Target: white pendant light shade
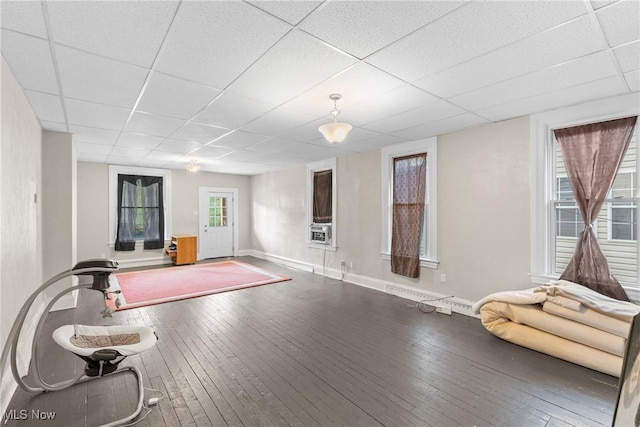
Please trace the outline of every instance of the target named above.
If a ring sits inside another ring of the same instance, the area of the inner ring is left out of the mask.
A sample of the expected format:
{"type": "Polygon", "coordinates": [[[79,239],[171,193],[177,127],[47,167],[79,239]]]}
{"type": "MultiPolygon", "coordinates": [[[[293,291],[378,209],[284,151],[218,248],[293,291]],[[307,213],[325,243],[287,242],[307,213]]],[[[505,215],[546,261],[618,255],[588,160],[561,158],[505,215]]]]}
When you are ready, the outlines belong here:
{"type": "Polygon", "coordinates": [[[346,138],[352,127],[350,124],[337,122],[337,115],[341,112],[337,109],[336,104],[337,100],[341,99],[341,94],[331,94],[330,99],[334,101],[334,109],[330,112],[334,117],[334,122],[321,125],[318,129],[328,142],[335,144],[342,142],[346,138]]]}
{"type": "Polygon", "coordinates": [[[335,144],[343,141],[352,128],[351,124],[344,123],[335,122],[331,123],[328,123],[321,126],[318,129],[322,134],[325,138],[328,141],[335,144]]]}

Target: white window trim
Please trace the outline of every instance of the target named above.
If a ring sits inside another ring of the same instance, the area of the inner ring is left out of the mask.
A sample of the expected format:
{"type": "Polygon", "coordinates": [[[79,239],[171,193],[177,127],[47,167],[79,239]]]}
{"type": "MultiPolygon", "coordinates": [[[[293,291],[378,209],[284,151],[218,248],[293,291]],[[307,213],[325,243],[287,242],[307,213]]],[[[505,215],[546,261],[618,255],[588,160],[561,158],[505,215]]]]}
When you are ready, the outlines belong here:
{"type": "Polygon", "coordinates": [[[307,246],[310,248],[333,251],[337,250],[337,186],[337,162],[336,158],[330,158],[328,159],[312,163],[307,165],[307,223],[310,226],[305,229],[307,246]],[[310,227],[313,222],[313,191],[314,173],[327,170],[332,170],[332,213],[331,232],[331,243],[328,245],[311,242],[310,235],[310,227]]]}
{"type": "MultiPolygon", "coordinates": [[[[640,108],[637,103],[637,94],[629,94],[591,102],[530,116],[530,156],[531,186],[531,269],[530,276],[533,284],[543,284],[550,280],[558,279],[559,275],[551,273],[550,245],[552,220],[548,203],[552,194],[553,188],[550,177],[552,157],[548,152],[551,148],[551,142],[553,137],[552,130],[562,128],[638,115],[640,115],[640,108]]],[[[636,284],[622,284],[631,300],[640,300],[640,287],[636,284]]],[[[636,180],[640,177],[638,172],[636,180]]],[[[638,253],[640,259],[640,249],[638,253]]]]}
{"type": "MultiPolygon", "coordinates": [[[[117,201],[118,179],[118,174],[138,175],[163,177],[163,182],[164,228],[165,226],[164,234],[165,242],[169,242],[171,235],[171,205],[171,170],[147,168],[130,166],[109,165],[109,246],[113,248],[115,244],[117,229],[117,201]]],[[[142,240],[136,240],[136,247],[142,246],[142,240]]]]}
{"type": "MultiPolygon", "coordinates": [[[[613,242],[627,243],[634,242],[634,239],[613,239],[612,234],[613,216],[612,209],[613,209],[611,201],[616,200],[609,198],[605,202],[607,206],[607,224],[608,228],[607,231],[607,240],[613,242]]],[[[634,173],[635,171],[626,168],[618,170],[618,174],[625,174],[634,173]]],[[[626,201],[631,203],[635,202],[629,199],[617,200],[618,201],[626,201]]],[[[631,206],[621,206],[621,208],[631,208],[631,206]]]]}
{"type": "Polygon", "coordinates": [[[434,269],[438,268],[439,262],[437,250],[437,137],[432,137],[426,139],[388,146],[382,149],[381,156],[381,202],[382,215],[381,226],[381,255],[383,260],[390,260],[392,217],[391,211],[393,195],[392,184],[393,158],[422,153],[427,153],[427,194],[428,200],[424,200],[429,205],[428,224],[425,224],[428,240],[427,257],[420,257],[420,266],[434,269]]]}

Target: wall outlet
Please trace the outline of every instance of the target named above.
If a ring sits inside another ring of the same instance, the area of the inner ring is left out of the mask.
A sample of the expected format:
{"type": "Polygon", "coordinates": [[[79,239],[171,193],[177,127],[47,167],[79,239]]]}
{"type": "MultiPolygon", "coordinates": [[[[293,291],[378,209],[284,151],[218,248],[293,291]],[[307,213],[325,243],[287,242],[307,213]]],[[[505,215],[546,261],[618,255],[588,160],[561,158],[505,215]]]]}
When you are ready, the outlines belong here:
{"type": "Polygon", "coordinates": [[[442,306],[437,306],[436,308],[436,312],[449,315],[452,315],[452,311],[450,307],[442,306]]]}
{"type": "Polygon", "coordinates": [[[445,275],[444,273],[440,275],[440,282],[442,283],[446,283],[447,279],[446,273],[445,275]]]}

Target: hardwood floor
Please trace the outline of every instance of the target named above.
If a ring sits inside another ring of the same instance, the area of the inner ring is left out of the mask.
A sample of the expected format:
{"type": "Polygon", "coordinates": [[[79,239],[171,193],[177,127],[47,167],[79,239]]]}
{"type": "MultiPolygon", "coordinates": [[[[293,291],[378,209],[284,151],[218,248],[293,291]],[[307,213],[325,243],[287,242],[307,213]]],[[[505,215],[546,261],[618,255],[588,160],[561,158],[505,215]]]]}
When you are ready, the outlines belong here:
{"type": "MultiPolygon", "coordinates": [[[[166,396],[136,426],[349,426],[594,426],[611,424],[618,379],[502,341],[485,330],[477,319],[460,315],[424,314],[411,301],[249,257],[242,260],[293,278],[292,281],[119,312],[111,320],[111,324],[153,325],[160,338],[156,347],[124,361],[142,369],[145,386],[159,390],[166,396]]],[[[58,392],[33,395],[18,390],[8,408],[57,412],[54,421],[9,421],[6,426],[85,426],[109,422],[132,412],[136,399],[135,381],[131,373],[97,380],[58,392]]],[[[87,290],[81,297],[79,309],[51,314],[39,356],[49,381],[64,379],[83,368],[83,361],[59,348],[49,337],[52,330],[65,323],[107,324],[98,313],[102,309],[101,294],[87,290]]],[[[146,398],[161,395],[156,391],[146,390],[146,398]]]]}

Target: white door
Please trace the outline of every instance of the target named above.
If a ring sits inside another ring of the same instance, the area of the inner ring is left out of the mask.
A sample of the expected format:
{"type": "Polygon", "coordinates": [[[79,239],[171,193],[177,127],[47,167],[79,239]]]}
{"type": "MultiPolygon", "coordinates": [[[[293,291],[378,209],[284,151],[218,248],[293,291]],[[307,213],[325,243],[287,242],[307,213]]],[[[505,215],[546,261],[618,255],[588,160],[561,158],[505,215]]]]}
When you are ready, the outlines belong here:
{"type": "Polygon", "coordinates": [[[217,192],[204,189],[200,190],[200,212],[199,216],[200,228],[199,232],[200,250],[200,259],[234,256],[234,215],[233,211],[234,207],[234,200],[233,193],[229,192],[217,192]]]}

